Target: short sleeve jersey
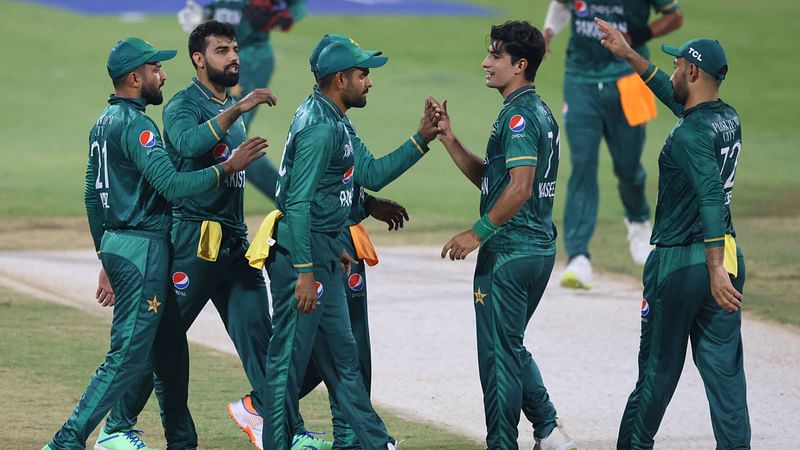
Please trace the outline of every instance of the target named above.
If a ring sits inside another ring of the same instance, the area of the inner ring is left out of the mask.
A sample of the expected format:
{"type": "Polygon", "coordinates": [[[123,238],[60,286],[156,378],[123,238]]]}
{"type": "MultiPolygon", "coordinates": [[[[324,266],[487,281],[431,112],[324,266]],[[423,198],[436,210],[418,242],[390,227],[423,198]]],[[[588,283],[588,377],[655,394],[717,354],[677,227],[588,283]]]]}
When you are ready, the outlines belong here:
{"type": "MultiPolygon", "coordinates": [[[[670,13],[678,10],[678,0],[564,0],[571,11],[571,36],[567,47],[566,70],[567,76],[577,81],[594,82],[611,82],[622,76],[633,72],[628,63],[623,59],[615,57],[599,43],[601,34],[594,21],[595,17],[608,21],[625,33],[630,29],[647,26],[651,8],[663,13],[670,13]]],[[[635,49],[646,58],[650,55],[646,46],[642,44],[635,49]]]]}
{"type": "Polygon", "coordinates": [[[535,176],[532,196],[511,219],[483,244],[486,248],[521,251],[531,254],[555,255],[556,228],[552,221],[552,213],[559,160],[559,128],[549,108],[538,95],[533,86],[526,86],[508,95],[493,127],[488,143],[481,186],[480,215],[489,212],[510,182],[509,170],[521,166],[535,166],[535,176]]]}
{"type": "MultiPolygon", "coordinates": [[[[224,102],[218,99],[200,82],[195,78],[188,86],[174,95],[164,108],[163,117],[166,148],[177,169],[181,171],[193,171],[226,161],[234,150],[246,139],[246,130],[242,118],[237,119],[224,133],[213,118],[236,102],[228,96],[224,102]]],[[[219,188],[196,196],[177,201],[174,206],[174,217],[188,220],[213,220],[219,222],[228,228],[246,234],[243,207],[245,180],[245,171],[240,171],[226,176],[219,188]]]]}
{"type": "Polygon", "coordinates": [[[659,176],[658,199],[651,243],[660,246],[676,246],[702,242],[707,246],[723,246],[725,233],[735,235],[730,209],[737,166],[742,147],[742,140],[740,119],[735,109],[719,100],[700,104],[686,110],[670,134],[659,156],[659,176]]]}

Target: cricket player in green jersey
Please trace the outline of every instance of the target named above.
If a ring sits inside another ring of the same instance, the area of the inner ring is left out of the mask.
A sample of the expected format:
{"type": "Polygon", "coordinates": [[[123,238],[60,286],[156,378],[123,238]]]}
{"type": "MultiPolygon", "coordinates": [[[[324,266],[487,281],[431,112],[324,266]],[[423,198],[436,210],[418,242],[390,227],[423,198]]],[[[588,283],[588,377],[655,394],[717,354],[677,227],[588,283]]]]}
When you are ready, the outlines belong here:
{"type": "MultiPolygon", "coordinates": [[[[232,90],[234,98],[242,98],[255,89],[268,87],[275,67],[275,56],[270,40],[270,32],[276,30],[288,32],[296,22],[304,18],[307,9],[305,0],[214,0],[205,7],[199,5],[192,0],[188,0],[185,8],[178,13],[178,21],[186,32],[190,32],[203,21],[212,18],[220,22],[229,23],[236,27],[240,49],[241,68],[238,86],[232,90]]],[[[277,180],[277,171],[267,158],[263,158],[248,167],[248,180],[270,199],[274,200],[277,180]]],[[[243,114],[245,125],[249,130],[256,110],[243,114]]]]}
{"type": "MultiPolygon", "coordinates": [[[[178,307],[165,316],[154,350],[156,362],[165,362],[160,370],[162,414],[168,445],[175,448],[196,448],[197,436],[188,407],[189,355],[185,333],[210,298],[217,309],[241,359],[251,385],[258,386],[263,382],[267,347],[271,333],[266,286],[262,272],[248,265],[244,254],[249,245],[243,211],[244,171],[228,174],[218,189],[174,202],[172,233],[174,252],[171,270],[178,307]]],[[[231,25],[209,20],[197,27],[189,37],[189,51],[198,76],[167,103],[164,112],[166,150],[179,170],[189,171],[227,160],[233,150],[245,141],[245,128],[241,115],[261,104],[275,105],[276,99],[269,89],[256,89],[236,103],[226,92],[237,83],[239,63],[235,28],[231,25]]],[[[153,377],[145,373],[138,385],[133,385],[126,396],[111,412],[104,431],[108,435],[130,431],[153,390],[153,377]]],[[[261,404],[254,392],[245,401],[232,403],[229,411],[239,427],[260,443],[260,428],[254,431],[248,424],[249,414],[245,405],[260,411],[261,404]]]]}
{"type": "Polygon", "coordinates": [[[648,55],[645,43],[652,38],[662,36],[680,27],[683,18],[677,0],[552,0],[544,28],[545,39],[548,44],[556,32],[560,31],[571,17],[571,34],[567,50],[563,110],[572,171],[568,181],[564,217],[564,241],[569,263],[561,278],[562,286],[573,288],[591,288],[592,278],[589,244],[595,229],[599,198],[597,173],[600,141],[605,138],[612,159],[620,197],[623,205],[631,255],[636,264],[644,264],[650,250],[650,209],[645,192],[645,171],[640,161],[645,139],[645,123],[655,116],[655,102],[652,95],[625,61],[606,52],[598,42],[599,32],[592,19],[596,17],[618,25],[635,48],[644,55],[648,55]],[[651,8],[662,14],[658,19],[648,23],[651,8]]]}
{"type": "Polygon", "coordinates": [[[491,28],[488,54],[482,62],[487,87],[497,89],[504,99],[503,106],[493,126],[484,159],[472,153],[456,137],[451,127],[445,104],[432,104],[442,116],[439,123],[441,141],[459,169],[481,191],[479,219],[470,230],[457,234],[442,249],[441,256],[461,260],[480,246],[474,277],[474,306],[476,315],[478,362],[484,400],[488,450],[511,450],[519,448],[517,441],[520,410],[533,425],[536,450],[569,450],[577,448],[562,430],[538,367],[523,343],[525,330],[542,297],[554,264],[556,249],[556,229],[551,219],[559,160],[559,128],[549,108],[540,97],[532,84],[545,52],[544,39],[539,30],[524,21],[510,21],[491,28]]]}
{"type": "MultiPolygon", "coordinates": [[[[340,245],[355,259],[345,280],[345,289],[351,327],[358,351],[358,358],[361,375],[368,393],[371,388],[371,355],[368,318],[366,265],[377,265],[378,260],[366,232],[359,224],[369,216],[385,222],[389,225],[389,230],[399,229],[408,218],[408,213],[402,206],[390,200],[373,197],[364,190],[378,191],[397,178],[425,155],[429,149],[427,143],[435,139],[437,131],[432,121],[423,117],[416,133],[402,143],[396,150],[376,160],[356,131],[348,116],[343,118],[353,149],[355,162],[353,203],[343,231],[339,236],[340,245]],[[367,249],[362,248],[360,242],[366,242],[367,249]]],[[[331,396],[335,449],[356,449],[361,448],[356,436],[338,408],[335,397],[331,396]]],[[[330,34],[324,36],[313,49],[309,62],[317,80],[316,67],[320,53],[333,42],[352,42],[348,36],[330,34]]],[[[323,380],[317,368],[310,364],[301,391],[301,397],[313,389],[323,380]]],[[[302,430],[302,417],[295,421],[296,428],[302,430]]],[[[371,88],[371,82],[366,88],[371,88]]]]}
{"type": "Polygon", "coordinates": [[[281,161],[277,205],[284,218],[277,223],[276,244],[266,263],[273,301],[273,337],[270,343],[267,365],[268,378],[263,397],[268,413],[264,418],[264,449],[287,450],[296,431],[302,432],[292,420],[297,417],[299,392],[309,362],[312,358],[344,418],[351,425],[363,449],[395,449],[395,442],[372,407],[359,368],[358,354],[349,319],[341,263],[343,250],[338,238],[352,209],[355,163],[354,148],[343,120],[345,112],[352,107],[364,107],[370,84],[369,69],[383,66],[388,59],[377,52],[363,50],[351,41],[330,43],[319,55],[315,72],[320,84],[295,113],[281,161]]]}
{"type": "Polygon", "coordinates": [[[659,187],[652,241],[656,247],[645,265],[643,276],[644,289],[638,379],[623,414],[617,445],[617,449],[652,449],[656,433],[682,372],[688,340],[692,348],[694,361],[703,380],[710,407],[712,426],[718,450],[749,449],[751,436],[747,403],[741,332],[741,308],[745,269],[742,252],[736,243],[730,208],[735,177],[742,146],[740,119],[736,110],[719,99],[719,89],[728,71],[727,61],[720,42],[708,39],[694,39],[679,47],[661,46],[664,52],[674,57],[675,71],[670,78],[630,47],[619,30],[607,22],[598,20],[603,45],[615,55],[626,59],[652,90],[679,118],[659,155],[659,187]]]}
{"type": "MultiPolygon", "coordinates": [[[[89,156],[86,174],[85,201],[93,241],[115,296],[115,306],[111,332],[111,347],[104,361],[96,370],[78,404],[66,422],[44,449],[64,449],[85,448],[87,438],[129,386],[150,370],[149,355],[161,318],[173,300],[168,293],[168,272],[171,253],[169,238],[171,215],[169,202],[218,188],[224,177],[244,169],[249,162],[263,155],[264,141],[260,139],[249,140],[231,159],[193,172],[178,173],[166,154],[156,123],[145,114],[145,106],[162,104],[161,88],[166,79],[160,63],[175,57],[176,51],[161,51],[139,38],[128,38],[117,43],[108,55],[107,68],[116,90],[89,134],[89,156]]],[[[137,433],[131,431],[113,438],[138,442],[137,433]]]]}

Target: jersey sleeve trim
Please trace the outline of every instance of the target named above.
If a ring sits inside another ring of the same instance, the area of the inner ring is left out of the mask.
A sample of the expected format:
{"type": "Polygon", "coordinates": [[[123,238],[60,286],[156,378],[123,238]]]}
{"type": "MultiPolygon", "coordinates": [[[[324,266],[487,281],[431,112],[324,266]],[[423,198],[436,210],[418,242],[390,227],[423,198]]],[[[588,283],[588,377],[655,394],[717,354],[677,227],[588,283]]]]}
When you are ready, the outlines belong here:
{"type": "Polygon", "coordinates": [[[219,188],[220,186],[220,181],[221,177],[220,170],[215,164],[215,166],[211,166],[211,170],[212,168],[216,175],[216,188],[219,188]]]}
{"type": "Polygon", "coordinates": [[[505,160],[506,164],[516,161],[527,160],[537,161],[538,159],[537,157],[531,156],[518,156],[520,157],[515,157],[507,159],[505,160]]]}
{"type": "Polygon", "coordinates": [[[648,67],[647,71],[641,76],[646,84],[650,82],[655,76],[658,72],[658,67],[652,64],[648,67]],[[649,72],[650,72],[649,77],[648,75],[645,79],[645,75],[649,72]]]}
{"type": "Polygon", "coordinates": [[[214,136],[217,140],[221,140],[221,139],[218,133],[215,129],[213,123],[214,119],[210,119],[205,123],[207,123],[212,132],[214,136]]]}
{"type": "Polygon", "coordinates": [[[668,13],[673,12],[678,10],[678,6],[679,0],[675,0],[670,3],[666,5],[661,6],[657,8],[659,12],[664,13],[668,13]]]}
{"type": "Polygon", "coordinates": [[[425,144],[423,139],[422,143],[423,141],[423,146],[420,145],[416,138],[416,134],[410,137],[410,139],[415,146],[418,151],[423,155],[425,155],[428,149],[427,145],[425,144]],[[424,145],[424,150],[423,148],[424,145]]]}
{"type": "Polygon", "coordinates": [[[293,264],[293,267],[296,268],[304,268],[313,267],[313,263],[303,263],[301,264],[293,264]]]}

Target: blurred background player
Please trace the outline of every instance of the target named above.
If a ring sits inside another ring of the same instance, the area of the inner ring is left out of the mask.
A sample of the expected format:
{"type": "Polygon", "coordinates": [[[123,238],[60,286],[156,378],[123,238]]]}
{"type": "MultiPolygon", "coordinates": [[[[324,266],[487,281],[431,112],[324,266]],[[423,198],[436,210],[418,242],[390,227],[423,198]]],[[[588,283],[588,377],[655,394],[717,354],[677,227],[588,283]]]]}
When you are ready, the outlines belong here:
{"type": "Polygon", "coordinates": [[[744,257],[736,242],[730,206],[738,162],[742,147],[741,122],[736,110],[719,98],[719,89],[728,72],[727,60],[721,44],[716,40],[694,39],[678,47],[662,45],[662,50],[675,58],[671,78],[630,47],[619,30],[607,22],[598,20],[604,46],[627,61],[658,97],[679,119],[669,135],[659,156],[659,187],[652,241],[656,248],[643,270],[644,294],[639,352],[639,374],[634,390],[630,395],[621,421],[617,445],[618,450],[653,449],[655,436],[682,373],[687,345],[690,339],[694,360],[705,386],[717,449],[750,449],[751,431],[747,402],[741,329],[741,308],[745,274],[744,257]]]}
{"type": "Polygon", "coordinates": [[[604,136],[610,152],[624,210],[631,255],[635,263],[643,265],[651,250],[649,242],[651,228],[649,220],[650,209],[645,194],[645,172],[640,162],[645,140],[645,123],[655,117],[655,99],[625,61],[605,51],[598,41],[599,32],[593,20],[597,17],[619,25],[634,48],[645,56],[649,54],[645,43],[652,38],[665,35],[681,26],[682,17],[677,0],[552,0],[545,20],[544,35],[548,50],[552,39],[571,20],[571,34],[567,50],[563,112],[572,169],[567,188],[563,228],[568,264],[561,278],[561,285],[570,288],[591,288],[592,278],[589,245],[596,226],[599,197],[599,190],[597,177],[600,141],[604,136]],[[648,24],[651,8],[659,12],[662,16],[648,24]]]}
{"type": "MultiPolygon", "coordinates": [[[[178,13],[178,21],[185,32],[191,32],[197,25],[211,18],[220,22],[235,25],[238,39],[241,68],[239,83],[232,91],[232,97],[242,98],[255,89],[268,86],[275,68],[275,56],[270,40],[270,31],[277,30],[285,32],[290,30],[294,24],[306,15],[306,0],[216,0],[205,6],[201,6],[192,0],[188,0],[185,7],[178,13]]],[[[246,172],[248,180],[260,191],[274,202],[276,185],[278,177],[277,170],[268,158],[262,158],[249,166],[246,172]]],[[[243,115],[245,125],[249,130],[256,111],[255,109],[243,115]]]]}

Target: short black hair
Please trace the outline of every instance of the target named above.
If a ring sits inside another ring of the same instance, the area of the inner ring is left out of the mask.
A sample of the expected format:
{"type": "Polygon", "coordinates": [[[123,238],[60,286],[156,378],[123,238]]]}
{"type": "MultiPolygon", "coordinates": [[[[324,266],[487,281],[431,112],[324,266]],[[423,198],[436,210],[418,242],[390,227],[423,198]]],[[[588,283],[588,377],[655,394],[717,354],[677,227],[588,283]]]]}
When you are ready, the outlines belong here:
{"type": "Polygon", "coordinates": [[[189,35],[188,48],[189,55],[193,65],[196,66],[192,56],[196,51],[204,54],[208,46],[208,36],[219,36],[226,37],[232,40],[237,40],[235,27],[231,24],[219,22],[214,20],[209,20],[196,27],[189,35]]]}
{"type": "Polygon", "coordinates": [[[525,58],[528,63],[525,73],[525,78],[529,81],[533,81],[543,58],[545,53],[545,44],[543,35],[539,30],[526,21],[508,21],[500,25],[496,25],[492,26],[490,36],[491,41],[490,45],[495,42],[499,42],[503,46],[498,49],[502,49],[510,54],[513,63],[517,63],[520,59],[525,58]]]}

